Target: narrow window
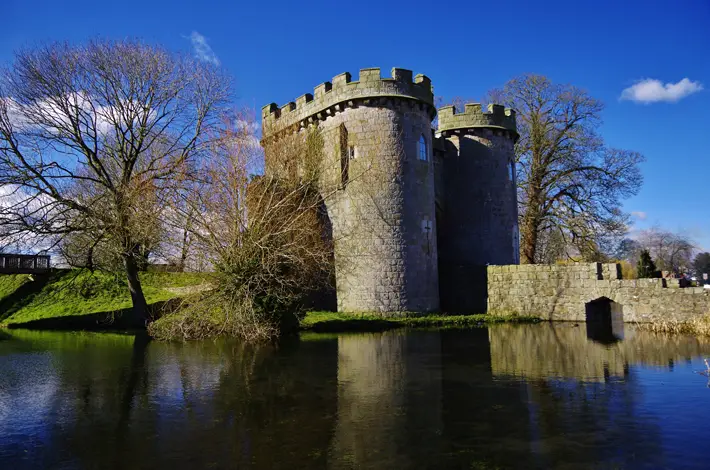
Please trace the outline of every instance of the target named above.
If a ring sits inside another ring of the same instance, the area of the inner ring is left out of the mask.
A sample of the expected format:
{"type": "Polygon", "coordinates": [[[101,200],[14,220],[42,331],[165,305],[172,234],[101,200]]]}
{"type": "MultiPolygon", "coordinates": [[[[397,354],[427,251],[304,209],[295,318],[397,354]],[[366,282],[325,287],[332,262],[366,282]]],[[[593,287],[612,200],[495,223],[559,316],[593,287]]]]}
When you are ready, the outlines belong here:
{"type": "Polygon", "coordinates": [[[422,232],[425,234],[426,240],[426,253],[429,254],[431,253],[431,241],[432,223],[429,219],[425,219],[421,221],[422,232]]]}
{"type": "Polygon", "coordinates": [[[345,126],[342,123],[339,127],[339,143],[341,170],[341,189],[344,189],[347,184],[349,180],[349,163],[350,157],[349,152],[352,147],[348,147],[348,132],[345,126]]]}
{"type": "Polygon", "coordinates": [[[356,152],[356,147],[354,146],[349,146],[349,150],[348,152],[349,158],[350,160],[354,160],[357,157],[356,152]]]}
{"type": "Polygon", "coordinates": [[[515,182],[515,162],[513,161],[511,161],[508,166],[509,168],[509,172],[508,170],[509,175],[509,179],[511,182],[515,182]]]}
{"type": "Polygon", "coordinates": [[[424,161],[428,160],[428,156],[427,145],[426,140],[423,134],[420,137],[418,144],[418,151],[419,159],[423,161],[424,161]]]}

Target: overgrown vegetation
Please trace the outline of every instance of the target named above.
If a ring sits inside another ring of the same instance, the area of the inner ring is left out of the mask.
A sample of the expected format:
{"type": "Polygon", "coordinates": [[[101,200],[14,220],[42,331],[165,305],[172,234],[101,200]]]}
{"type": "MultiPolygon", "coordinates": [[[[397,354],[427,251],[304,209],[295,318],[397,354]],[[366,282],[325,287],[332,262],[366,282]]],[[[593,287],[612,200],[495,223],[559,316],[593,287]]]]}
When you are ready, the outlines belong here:
{"type": "Polygon", "coordinates": [[[149,326],[150,334],[159,339],[200,339],[224,334],[241,338],[247,341],[262,341],[276,336],[285,330],[298,328],[297,316],[303,313],[307,295],[325,284],[331,279],[332,251],[323,218],[323,195],[310,178],[317,178],[317,163],[322,151],[322,141],[315,130],[306,131],[285,142],[272,156],[271,164],[282,163],[288,171],[280,172],[280,177],[253,177],[250,172],[263,161],[259,149],[254,147],[253,127],[243,115],[230,121],[238,124],[226,129],[215,142],[210,161],[202,168],[204,186],[201,191],[186,193],[179,206],[193,215],[192,234],[215,267],[215,290],[186,300],[179,310],[164,317],[149,326]],[[307,171],[301,172],[295,162],[309,162],[307,171]]]}

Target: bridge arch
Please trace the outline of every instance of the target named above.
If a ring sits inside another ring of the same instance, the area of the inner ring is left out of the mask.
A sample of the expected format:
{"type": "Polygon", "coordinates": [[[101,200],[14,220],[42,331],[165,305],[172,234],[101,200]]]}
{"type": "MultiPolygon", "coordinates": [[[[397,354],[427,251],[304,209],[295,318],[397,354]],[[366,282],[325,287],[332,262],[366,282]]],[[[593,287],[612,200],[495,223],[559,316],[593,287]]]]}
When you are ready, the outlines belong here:
{"type": "Polygon", "coordinates": [[[610,345],[622,340],[624,336],[623,327],[623,305],[605,296],[601,296],[585,303],[585,315],[587,334],[588,339],[603,344],[610,345]]]}

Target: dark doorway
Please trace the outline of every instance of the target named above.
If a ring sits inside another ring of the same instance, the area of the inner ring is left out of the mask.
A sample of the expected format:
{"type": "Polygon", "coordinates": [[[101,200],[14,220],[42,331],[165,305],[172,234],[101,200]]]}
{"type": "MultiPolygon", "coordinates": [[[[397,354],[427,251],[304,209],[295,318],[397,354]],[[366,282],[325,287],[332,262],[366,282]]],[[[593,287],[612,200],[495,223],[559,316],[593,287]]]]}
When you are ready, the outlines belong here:
{"type": "Polygon", "coordinates": [[[613,344],[623,339],[623,308],[621,304],[617,303],[606,297],[601,297],[585,304],[586,326],[588,339],[602,344],[609,345],[613,344]]]}
{"type": "Polygon", "coordinates": [[[335,277],[334,241],[332,224],[327,207],[322,197],[316,209],[319,222],[321,226],[323,240],[329,256],[330,266],[329,272],[324,272],[322,281],[324,281],[319,288],[308,293],[304,303],[307,310],[312,310],[329,311],[333,312],[337,311],[337,301],[335,277]]]}

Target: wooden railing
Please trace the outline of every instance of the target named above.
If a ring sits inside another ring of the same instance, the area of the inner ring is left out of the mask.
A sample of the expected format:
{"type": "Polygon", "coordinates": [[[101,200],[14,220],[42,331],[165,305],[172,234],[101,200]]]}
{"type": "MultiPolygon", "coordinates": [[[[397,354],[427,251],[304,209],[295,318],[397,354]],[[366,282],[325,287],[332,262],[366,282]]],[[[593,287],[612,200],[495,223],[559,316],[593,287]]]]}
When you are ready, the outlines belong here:
{"type": "Polygon", "coordinates": [[[40,273],[49,271],[50,267],[50,256],[46,255],[34,255],[6,254],[0,253],[0,273],[14,274],[33,273],[40,273]]]}

